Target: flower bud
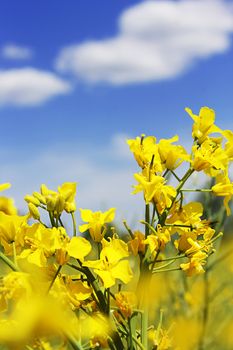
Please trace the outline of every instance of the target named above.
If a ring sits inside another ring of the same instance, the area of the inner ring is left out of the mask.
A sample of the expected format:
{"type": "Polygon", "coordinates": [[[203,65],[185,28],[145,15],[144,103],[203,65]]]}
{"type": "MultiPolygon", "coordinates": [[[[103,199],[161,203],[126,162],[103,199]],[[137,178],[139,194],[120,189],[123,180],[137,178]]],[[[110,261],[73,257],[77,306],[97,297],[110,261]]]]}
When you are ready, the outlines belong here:
{"type": "Polygon", "coordinates": [[[74,202],[70,203],[72,202],[66,202],[65,205],[65,210],[68,214],[69,213],[76,211],[76,206],[74,202]]]}
{"type": "Polygon", "coordinates": [[[33,196],[40,201],[40,203],[44,204],[45,206],[46,204],[46,200],[44,196],[38,192],[33,192],[33,196]]]}
{"type": "Polygon", "coordinates": [[[29,211],[31,215],[34,219],[39,220],[40,218],[40,213],[38,209],[33,203],[29,203],[28,205],[29,211]]]}
{"type": "Polygon", "coordinates": [[[24,198],[24,199],[27,203],[31,203],[35,205],[35,206],[39,206],[40,205],[40,201],[36,198],[30,195],[26,195],[24,198]]]}
{"type": "Polygon", "coordinates": [[[55,210],[56,202],[56,197],[48,196],[50,197],[46,197],[46,203],[48,211],[53,211],[55,210]]]}
{"type": "Polygon", "coordinates": [[[55,211],[60,214],[64,209],[65,205],[65,201],[63,197],[60,195],[59,194],[56,198],[55,211]]]}

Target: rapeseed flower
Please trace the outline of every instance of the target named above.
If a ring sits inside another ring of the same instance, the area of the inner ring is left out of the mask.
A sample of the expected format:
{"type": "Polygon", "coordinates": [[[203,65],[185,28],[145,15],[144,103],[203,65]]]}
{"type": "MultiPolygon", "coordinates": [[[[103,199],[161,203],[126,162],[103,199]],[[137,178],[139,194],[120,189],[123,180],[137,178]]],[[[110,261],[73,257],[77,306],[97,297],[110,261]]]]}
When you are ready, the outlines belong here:
{"type": "Polygon", "coordinates": [[[86,209],[80,209],[81,215],[82,220],[88,224],[79,225],[79,231],[82,233],[88,230],[89,230],[90,234],[92,238],[95,242],[101,242],[106,232],[106,224],[111,222],[114,220],[115,214],[115,208],[110,208],[108,211],[104,212],[99,211],[95,212],[90,211],[92,210],[86,209]]]}
{"type": "Polygon", "coordinates": [[[192,132],[193,139],[197,139],[199,144],[203,143],[205,141],[209,134],[216,133],[220,133],[222,132],[220,128],[219,128],[214,124],[215,120],[215,114],[214,110],[209,108],[210,107],[202,107],[200,110],[199,115],[195,115],[189,107],[185,109],[186,111],[194,121],[192,132]]]}
{"type": "Polygon", "coordinates": [[[116,279],[120,279],[123,283],[127,284],[132,278],[132,272],[128,260],[124,260],[129,256],[127,244],[121,240],[115,238],[109,241],[103,240],[102,243],[103,247],[101,251],[99,260],[91,261],[86,261],[83,265],[94,269],[94,271],[102,280],[105,288],[109,288],[116,284],[116,279]]]}

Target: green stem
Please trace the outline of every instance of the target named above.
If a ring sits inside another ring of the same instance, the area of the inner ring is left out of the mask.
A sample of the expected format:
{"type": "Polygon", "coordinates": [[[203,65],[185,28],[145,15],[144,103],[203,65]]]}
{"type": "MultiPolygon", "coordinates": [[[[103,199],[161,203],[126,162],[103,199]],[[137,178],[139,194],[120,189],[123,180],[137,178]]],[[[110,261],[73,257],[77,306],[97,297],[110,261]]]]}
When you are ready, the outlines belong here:
{"type": "Polygon", "coordinates": [[[141,350],[147,350],[143,345],[141,342],[140,343],[136,336],[132,336],[133,341],[136,343],[141,350]]]}
{"type": "Polygon", "coordinates": [[[109,335],[107,339],[107,340],[110,350],[117,350],[117,349],[111,337],[109,335]]]}
{"type": "Polygon", "coordinates": [[[62,227],[64,227],[64,225],[61,219],[61,217],[59,217],[59,222],[62,227]]]}
{"type": "Polygon", "coordinates": [[[143,314],[142,312],[142,317],[141,334],[141,342],[144,348],[147,349],[148,347],[148,338],[147,334],[148,324],[148,305],[145,305],[144,310],[143,314]]]}
{"type": "Polygon", "coordinates": [[[173,170],[170,170],[173,175],[177,180],[179,183],[181,180],[173,170]]]}
{"type": "Polygon", "coordinates": [[[186,256],[187,255],[184,254],[180,255],[173,257],[162,259],[156,261],[158,262],[163,262],[167,261],[180,259],[186,257],[186,256]]]}
{"type": "Polygon", "coordinates": [[[145,225],[145,237],[146,239],[149,234],[150,213],[150,209],[149,204],[146,204],[145,209],[145,223],[146,223],[149,225],[145,225]]]}
{"type": "Polygon", "coordinates": [[[76,225],[76,221],[75,217],[74,212],[71,212],[72,221],[73,225],[73,236],[75,237],[77,234],[76,225]]]}
{"type": "Polygon", "coordinates": [[[110,288],[107,288],[107,303],[108,315],[110,311],[110,288]]]}
{"type": "Polygon", "coordinates": [[[170,210],[172,207],[176,199],[185,183],[195,170],[194,169],[190,167],[182,178],[179,184],[176,189],[176,195],[173,199],[171,204],[170,207],[167,208],[160,217],[159,222],[160,225],[163,226],[164,226],[165,222],[170,210]]]}
{"type": "Polygon", "coordinates": [[[49,211],[49,216],[52,227],[55,227],[56,226],[55,223],[53,215],[51,211],[49,211]]]}
{"type": "Polygon", "coordinates": [[[165,176],[170,172],[168,171],[172,171],[170,169],[166,169],[163,174],[162,177],[164,177],[165,179],[165,176]]]}
{"type": "Polygon", "coordinates": [[[39,219],[38,218],[39,223],[45,227],[46,228],[47,228],[49,227],[45,224],[39,219]]]}
{"type": "Polygon", "coordinates": [[[155,203],[153,203],[153,211],[151,220],[151,224],[152,226],[155,220],[155,214],[156,214],[158,219],[159,219],[159,215],[160,216],[155,203]]]}
{"type": "MultiPolygon", "coordinates": [[[[86,267],[82,266],[82,262],[78,259],[77,260],[81,267],[82,271],[86,276],[88,280],[88,281],[92,286],[95,293],[99,301],[100,307],[100,309],[103,313],[108,315],[108,307],[107,302],[100,288],[99,284],[97,280],[88,267],[86,267]]],[[[74,268],[76,268],[75,266],[74,268]]]]}
{"type": "Polygon", "coordinates": [[[135,237],[132,231],[129,227],[126,221],[127,220],[123,220],[123,223],[131,238],[134,239],[135,237]]]}
{"type": "Polygon", "coordinates": [[[157,332],[156,333],[158,334],[158,338],[159,338],[161,329],[162,328],[163,316],[163,310],[160,310],[160,314],[159,323],[157,328],[157,332]]]}
{"type": "Polygon", "coordinates": [[[17,256],[16,249],[15,241],[13,241],[12,244],[13,251],[14,263],[17,268],[18,268],[17,260],[17,256]]]}
{"type": "Polygon", "coordinates": [[[58,229],[59,219],[59,214],[57,214],[56,217],[55,224],[58,229]]]}
{"type": "Polygon", "coordinates": [[[192,230],[193,229],[192,225],[188,225],[176,224],[166,224],[163,226],[168,227],[179,227],[190,228],[192,230]]]}
{"type": "Polygon", "coordinates": [[[202,319],[202,328],[201,335],[200,337],[198,350],[204,350],[205,348],[205,339],[207,328],[208,319],[209,313],[209,281],[208,277],[209,277],[208,271],[206,271],[206,273],[204,275],[204,303],[202,319]]]}
{"type": "Polygon", "coordinates": [[[18,267],[6,256],[1,251],[0,253],[0,259],[14,271],[18,272],[20,271],[18,267]]]}
{"type": "Polygon", "coordinates": [[[179,191],[186,192],[212,192],[212,189],[182,189],[179,191]]]}
{"type": "Polygon", "coordinates": [[[154,270],[153,273],[169,272],[172,271],[179,271],[182,269],[180,268],[169,268],[171,269],[160,270],[156,271],[158,270],[154,270]]]}
{"type": "Polygon", "coordinates": [[[158,249],[158,252],[157,250],[156,255],[153,262],[152,261],[151,271],[153,271],[154,267],[157,262],[157,259],[160,253],[160,249],[158,249]]]}
{"type": "Polygon", "coordinates": [[[156,268],[157,269],[152,269],[153,273],[154,273],[158,270],[163,269],[163,268],[168,266],[174,263],[175,261],[175,259],[172,260],[165,264],[156,268]]]}
{"type": "Polygon", "coordinates": [[[133,350],[133,342],[132,331],[131,320],[129,317],[128,322],[129,332],[129,336],[128,341],[129,339],[128,344],[128,350],[133,350]]]}
{"type": "Polygon", "coordinates": [[[68,334],[65,334],[65,335],[73,349],[76,350],[83,350],[83,348],[79,342],[72,336],[68,334]]]}
{"type": "Polygon", "coordinates": [[[51,289],[57,277],[61,270],[62,266],[63,265],[59,265],[59,266],[51,282],[47,291],[48,294],[51,289]]]}
{"type": "Polygon", "coordinates": [[[154,227],[149,223],[143,220],[140,220],[140,223],[144,224],[148,229],[148,233],[149,231],[150,229],[156,236],[157,233],[154,227]]]}

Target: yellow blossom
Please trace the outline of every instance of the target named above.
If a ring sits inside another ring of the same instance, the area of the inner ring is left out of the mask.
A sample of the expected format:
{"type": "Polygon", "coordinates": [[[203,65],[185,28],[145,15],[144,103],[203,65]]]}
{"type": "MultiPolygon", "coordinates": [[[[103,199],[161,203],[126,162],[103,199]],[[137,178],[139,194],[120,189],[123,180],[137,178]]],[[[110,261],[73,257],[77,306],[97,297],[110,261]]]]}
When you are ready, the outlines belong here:
{"type": "Polygon", "coordinates": [[[68,260],[69,256],[83,261],[84,257],[90,253],[91,249],[91,245],[85,238],[81,237],[76,237],[70,238],[63,227],[55,228],[47,228],[40,224],[35,224],[27,230],[25,237],[25,247],[24,251],[20,254],[19,258],[26,258],[29,262],[41,267],[46,266],[48,258],[55,255],[58,262],[61,265],[65,264],[68,260]]]}
{"type": "Polygon", "coordinates": [[[153,349],[160,350],[165,350],[172,349],[172,340],[169,333],[170,333],[168,329],[168,331],[159,327],[157,328],[159,329],[151,329],[149,332],[149,338],[153,344],[153,349]]]}
{"type": "Polygon", "coordinates": [[[190,260],[188,263],[184,263],[180,264],[181,269],[186,273],[186,275],[190,277],[194,275],[204,273],[203,265],[205,264],[205,260],[203,260],[198,257],[194,255],[190,260]]]}
{"type": "Polygon", "coordinates": [[[194,145],[192,148],[192,150],[194,157],[192,161],[192,167],[197,171],[203,170],[212,176],[215,176],[221,170],[225,171],[228,165],[228,159],[227,155],[221,146],[221,139],[212,139],[208,138],[200,145],[202,146],[194,145]]]}
{"type": "Polygon", "coordinates": [[[34,219],[39,220],[40,220],[40,213],[37,207],[33,203],[29,203],[28,206],[30,214],[34,219]]]}
{"type": "Polygon", "coordinates": [[[226,138],[227,142],[225,144],[224,150],[229,159],[229,160],[233,160],[233,132],[230,130],[224,130],[222,133],[225,138],[226,138]]]}
{"type": "Polygon", "coordinates": [[[25,227],[27,227],[27,224],[28,216],[8,215],[2,212],[0,212],[0,242],[1,244],[4,248],[6,254],[8,255],[12,255],[13,251],[12,244],[14,241],[16,250],[20,250],[23,246],[23,240],[25,227]]]}
{"type": "Polygon", "coordinates": [[[10,188],[11,186],[11,184],[9,183],[2,183],[4,184],[0,184],[0,192],[10,188]]]}
{"type": "Polygon", "coordinates": [[[193,138],[198,140],[199,144],[203,143],[206,139],[209,134],[216,133],[220,133],[221,129],[214,125],[215,119],[215,111],[207,107],[202,107],[200,110],[199,115],[195,115],[190,108],[185,108],[186,111],[194,121],[192,133],[193,138]]]}
{"type": "Polygon", "coordinates": [[[130,240],[128,244],[131,249],[132,253],[136,256],[139,252],[141,253],[145,253],[145,235],[139,231],[135,231],[134,234],[134,238],[131,240],[130,240]]]}
{"type": "Polygon", "coordinates": [[[159,250],[163,250],[168,242],[170,241],[170,233],[169,229],[160,225],[157,225],[157,228],[156,233],[150,234],[144,242],[144,243],[149,245],[151,253],[152,254],[156,253],[159,250]]]}
{"type": "Polygon", "coordinates": [[[173,170],[177,168],[183,161],[188,161],[190,157],[189,156],[183,147],[179,145],[174,145],[172,144],[180,139],[177,135],[170,139],[161,139],[158,144],[158,148],[162,164],[163,164],[163,168],[173,170]]]}
{"type": "Polygon", "coordinates": [[[137,298],[135,293],[133,292],[124,291],[116,294],[115,295],[115,299],[117,307],[119,308],[124,317],[129,318],[131,317],[133,312],[137,305],[137,298]]]}
{"type": "Polygon", "coordinates": [[[86,300],[91,296],[92,292],[92,288],[88,286],[86,282],[82,282],[81,280],[76,281],[73,281],[71,277],[67,276],[65,280],[65,286],[68,299],[73,309],[79,308],[82,302],[86,300]]]}
{"type": "Polygon", "coordinates": [[[105,212],[98,211],[96,212],[92,212],[91,210],[87,209],[80,209],[81,215],[82,220],[88,224],[79,225],[79,229],[81,233],[85,232],[85,231],[89,230],[91,236],[94,241],[99,242],[102,240],[106,231],[106,223],[109,223],[113,221],[115,216],[115,208],[112,208],[105,212]]]}
{"type": "Polygon", "coordinates": [[[231,199],[233,195],[233,182],[230,182],[230,178],[229,180],[228,176],[220,176],[218,177],[217,178],[217,182],[212,188],[213,193],[217,196],[220,196],[225,197],[224,200],[224,205],[226,209],[228,217],[231,213],[231,211],[228,203],[231,199]]]}
{"type": "Polygon", "coordinates": [[[147,204],[151,202],[155,204],[160,214],[167,208],[171,206],[173,198],[176,196],[176,191],[174,187],[169,185],[165,185],[166,180],[161,176],[159,176],[152,174],[149,176],[145,176],[142,172],[134,175],[135,179],[137,180],[139,184],[134,186],[135,189],[133,193],[137,193],[143,190],[145,200],[147,204]]]}
{"type": "Polygon", "coordinates": [[[9,198],[1,196],[0,199],[0,211],[3,212],[8,215],[16,215],[17,213],[17,209],[14,204],[14,200],[11,198],[9,198]]]}
{"type": "Polygon", "coordinates": [[[83,265],[94,269],[95,272],[102,280],[105,288],[111,288],[115,283],[115,279],[120,279],[123,283],[127,284],[131,280],[132,276],[132,272],[129,263],[129,261],[124,259],[129,256],[127,244],[121,240],[117,239],[112,239],[107,243],[105,242],[100,254],[100,259],[93,261],[86,261],[83,265]]]}
{"type": "Polygon", "coordinates": [[[58,191],[64,200],[65,202],[65,207],[64,207],[66,212],[71,213],[69,212],[74,212],[76,209],[75,198],[76,194],[76,190],[77,184],[75,183],[65,182],[67,183],[64,183],[60,186],[58,187],[58,191]]]}
{"type": "Polygon", "coordinates": [[[153,170],[157,172],[161,172],[163,170],[160,157],[158,150],[158,146],[156,143],[156,138],[152,136],[145,137],[143,134],[142,137],[136,137],[136,139],[133,139],[127,140],[127,142],[129,146],[132,153],[133,153],[136,160],[139,166],[143,169],[148,166],[151,162],[153,157],[153,170]]]}

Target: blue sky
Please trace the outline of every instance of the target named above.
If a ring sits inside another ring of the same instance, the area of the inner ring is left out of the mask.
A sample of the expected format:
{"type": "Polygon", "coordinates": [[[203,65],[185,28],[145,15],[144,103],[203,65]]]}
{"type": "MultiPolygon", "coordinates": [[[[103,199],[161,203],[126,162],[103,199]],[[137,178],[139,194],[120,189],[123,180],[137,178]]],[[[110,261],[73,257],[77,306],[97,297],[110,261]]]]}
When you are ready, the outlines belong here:
{"type": "Polygon", "coordinates": [[[187,105],[198,113],[200,107],[206,105],[216,110],[218,126],[233,129],[232,115],[233,105],[233,2],[224,0],[132,1],[123,2],[116,0],[55,1],[3,0],[0,6],[0,94],[1,148],[0,153],[2,182],[11,181],[13,186],[10,194],[15,196],[19,206],[24,205],[21,196],[36,189],[42,181],[55,188],[61,181],[79,181],[79,206],[92,208],[113,206],[122,207],[121,212],[133,207],[133,212],[137,211],[139,199],[130,197],[131,185],[134,181],[132,175],[135,168],[124,141],[127,136],[134,137],[142,133],[152,134],[158,137],[170,137],[178,133],[187,144],[192,122],[183,110],[187,105]]]}

